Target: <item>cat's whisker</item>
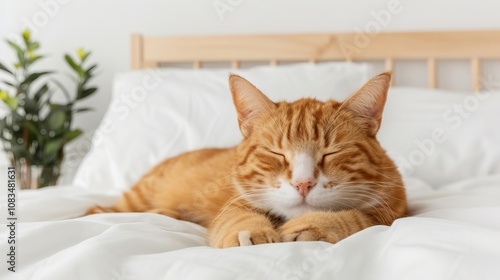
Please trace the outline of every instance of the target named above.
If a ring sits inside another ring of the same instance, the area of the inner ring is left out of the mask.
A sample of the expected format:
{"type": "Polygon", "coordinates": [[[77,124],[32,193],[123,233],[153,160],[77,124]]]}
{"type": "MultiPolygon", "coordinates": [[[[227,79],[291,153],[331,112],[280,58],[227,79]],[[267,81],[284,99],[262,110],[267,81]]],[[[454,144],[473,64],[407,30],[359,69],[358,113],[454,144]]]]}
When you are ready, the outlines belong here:
{"type": "MultiPolygon", "coordinates": [[[[360,211],[358,208],[360,203],[359,202],[355,202],[352,200],[366,202],[366,200],[364,200],[358,197],[353,197],[345,196],[341,199],[348,201],[346,202],[337,201],[334,203],[345,205],[349,207],[349,209],[354,209],[358,211],[360,211]]],[[[371,207],[380,215],[383,215],[383,213],[379,208],[378,210],[375,206],[369,205],[371,207]]]]}
{"type": "MultiPolygon", "coordinates": [[[[342,189],[335,193],[327,194],[322,198],[329,199],[333,199],[340,196],[348,194],[354,195],[358,194],[362,194],[368,196],[375,196],[379,195],[369,190],[364,189],[346,188],[347,189],[342,189]]],[[[389,193],[384,193],[384,196],[391,199],[391,200],[395,200],[403,202],[406,200],[394,196],[389,193]]]]}
{"type": "MultiPolygon", "coordinates": [[[[320,201],[322,203],[333,201],[337,204],[342,203],[342,202],[338,200],[350,200],[354,199],[356,200],[365,202],[370,201],[374,202],[367,205],[369,206],[379,213],[379,215],[384,216],[383,213],[386,213],[394,217],[394,213],[390,207],[387,201],[382,197],[378,195],[363,189],[347,189],[345,190],[334,193],[330,193],[322,197],[320,201]],[[380,205],[384,210],[383,212],[377,209],[376,205],[380,205]],[[375,205],[372,204],[375,203],[375,205]]],[[[386,195],[392,199],[397,199],[401,201],[405,201],[395,197],[393,198],[389,195],[386,195]]],[[[356,205],[352,205],[351,204],[352,208],[356,208],[356,205]]]]}
{"type": "Polygon", "coordinates": [[[375,170],[371,170],[374,172],[390,180],[391,181],[398,181],[398,178],[392,178],[382,173],[375,170]]]}
{"type": "Polygon", "coordinates": [[[335,187],[333,188],[343,188],[343,186],[360,185],[374,185],[380,187],[392,187],[403,188],[405,187],[401,184],[397,183],[385,182],[365,181],[355,181],[353,182],[343,182],[333,186],[335,187]]]}
{"type": "MultiPolygon", "coordinates": [[[[367,195],[365,194],[357,193],[355,198],[353,199],[356,199],[364,201],[366,201],[358,197],[362,196],[369,199],[370,200],[374,201],[379,205],[384,208],[384,213],[388,214],[392,216],[393,220],[395,219],[394,214],[394,213],[385,199],[376,194],[371,194],[367,195]]],[[[373,209],[377,209],[375,205],[368,204],[369,206],[375,208],[373,209]]],[[[381,215],[381,216],[385,218],[385,215],[381,215]]]]}
{"type": "MultiPolygon", "coordinates": [[[[373,192],[367,190],[359,189],[352,189],[348,190],[345,190],[341,192],[348,193],[362,193],[368,195],[373,195],[373,192]]],[[[405,200],[392,195],[389,193],[384,193],[384,197],[385,196],[394,200],[397,200],[402,202],[405,201],[405,200]]]]}

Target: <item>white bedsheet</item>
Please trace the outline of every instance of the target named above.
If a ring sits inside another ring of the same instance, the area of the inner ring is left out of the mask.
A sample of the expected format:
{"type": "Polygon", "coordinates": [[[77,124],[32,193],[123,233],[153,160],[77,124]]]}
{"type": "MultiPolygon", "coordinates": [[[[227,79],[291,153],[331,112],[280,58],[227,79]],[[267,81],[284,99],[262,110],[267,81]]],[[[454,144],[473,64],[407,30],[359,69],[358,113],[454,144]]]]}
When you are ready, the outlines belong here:
{"type": "MultiPolygon", "coordinates": [[[[411,179],[406,180],[412,217],[397,220],[391,227],[375,226],[358,233],[334,245],[322,242],[304,242],[271,244],[227,249],[214,249],[207,247],[203,237],[205,229],[198,225],[155,214],[135,213],[104,214],[75,218],[83,213],[87,207],[97,202],[109,204],[120,194],[91,192],[74,187],[61,187],[19,193],[18,215],[21,222],[18,226],[17,239],[18,244],[16,273],[8,272],[5,262],[0,271],[0,279],[45,279],[49,280],[98,279],[130,280],[151,279],[438,279],[500,279],[500,175],[472,179],[435,189],[419,181],[411,179]]],[[[3,224],[0,231],[0,250],[6,260],[7,245],[6,241],[7,229],[3,224]]],[[[6,213],[6,198],[4,194],[1,198],[2,213],[6,213]]]]}

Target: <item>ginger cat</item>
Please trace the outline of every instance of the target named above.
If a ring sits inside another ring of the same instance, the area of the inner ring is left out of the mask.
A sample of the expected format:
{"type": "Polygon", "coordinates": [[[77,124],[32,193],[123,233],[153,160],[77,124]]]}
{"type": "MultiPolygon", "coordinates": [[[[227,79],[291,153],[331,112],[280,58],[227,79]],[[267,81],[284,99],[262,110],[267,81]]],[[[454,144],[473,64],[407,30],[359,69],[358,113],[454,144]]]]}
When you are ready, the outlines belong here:
{"type": "Polygon", "coordinates": [[[238,116],[239,125],[244,138],[239,146],[225,149],[205,149],[186,153],[167,160],[157,166],[125,193],[115,206],[108,208],[96,206],[88,210],[87,214],[110,212],[153,212],[196,223],[209,228],[207,239],[211,246],[221,248],[287,241],[312,241],[319,240],[334,243],[370,226],[377,225],[390,225],[396,219],[406,215],[406,196],[401,177],[394,164],[377,141],[376,134],[379,128],[392,73],[387,72],[374,77],[342,103],[332,100],[325,102],[304,98],[291,103],[271,101],[253,85],[242,77],[230,75],[229,83],[238,116]]]}

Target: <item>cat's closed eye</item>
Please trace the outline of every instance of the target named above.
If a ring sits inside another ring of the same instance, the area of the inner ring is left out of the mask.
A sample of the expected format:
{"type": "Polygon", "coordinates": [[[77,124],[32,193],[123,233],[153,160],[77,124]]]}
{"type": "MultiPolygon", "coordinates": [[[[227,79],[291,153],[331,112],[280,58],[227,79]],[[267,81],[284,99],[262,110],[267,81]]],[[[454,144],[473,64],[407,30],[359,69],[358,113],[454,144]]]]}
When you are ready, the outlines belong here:
{"type": "Polygon", "coordinates": [[[336,150],[338,151],[334,151],[328,152],[323,154],[321,161],[321,165],[322,164],[326,161],[332,159],[334,155],[335,155],[340,151],[336,150]]]}
{"type": "Polygon", "coordinates": [[[277,156],[282,157],[285,161],[286,159],[285,155],[279,152],[273,150],[269,150],[269,152],[277,156]]]}
{"type": "Polygon", "coordinates": [[[323,159],[325,159],[330,156],[332,156],[338,153],[340,151],[332,151],[334,152],[330,152],[323,154],[323,159]]]}

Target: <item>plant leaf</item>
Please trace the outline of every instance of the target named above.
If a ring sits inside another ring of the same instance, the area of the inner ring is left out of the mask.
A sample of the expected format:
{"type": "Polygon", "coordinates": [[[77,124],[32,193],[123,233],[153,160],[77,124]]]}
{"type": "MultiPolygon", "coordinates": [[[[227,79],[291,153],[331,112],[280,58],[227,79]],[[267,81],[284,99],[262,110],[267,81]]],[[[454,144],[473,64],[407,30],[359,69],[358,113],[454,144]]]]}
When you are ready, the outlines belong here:
{"type": "Polygon", "coordinates": [[[31,64],[32,64],[40,59],[41,59],[45,56],[37,55],[39,56],[35,56],[28,59],[28,63],[31,64]]]}
{"type": "Polygon", "coordinates": [[[22,83],[21,81],[20,87],[26,87],[28,86],[37,79],[42,76],[53,73],[54,72],[48,71],[44,71],[46,72],[39,72],[33,73],[26,78],[22,83]]]}
{"type": "Polygon", "coordinates": [[[60,175],[58,171],[58,164],[57,159],[56,161],[45,164],[45,165],[42,170],[38,183],[39,183],[39,188],[42,188],[50,186],[55,184],[57,181],[60,175]]]}
{"type": "Polygon", "coordinates": [[[12,98],[11,98],[6,102],[8,106],[9,106],[11,110],[16,110],[18,107],[18,99],[14,97],[12,98]]]}
{"type": "Polygon", "coordinates": [[[20,65],[24,67],[25,65],[25,54],[23,50],[15,43],[9,40],[7,40],[7,43],[16,51],[20,65]]]}
{"type": "Polygon", "coordinates": [[[12,97],[5,91],[1,91],[0,89],[0,99],[12,110],[16,110],[18,106],[18,101],[17,97],[12,97]]]}
{"type": "Polygon", "coordinates": [[[39,130],[32,121],[26,121],[25,124],[27,127],[29,131],[35,135],[39,143],[43,143],[43,137],[40,132],[40,128],[39,130]]]}
{"type": "Polygon", "coordinates": [[[66,134],[66,142],[70,142],[80,136],[83,132],[83,131],[79,129],[75,129],[75,130],[68,131],[66,134]]]}
{"type": "Polygon", "coordinates": [[[50,81],[57,85],[61,90],[65,96],[68,102],[71,100],[70,94],[69,93],[67,89],[58,81],[54,79],[50,79],[50,81]]]}
{"type": "Polygon", "coordinates": [[[93,53],[90,51],[86,53],[85,54],[82,58],[82,62],[83,62],[93,53]]]}
{"type": "Polygon", "coordinates": [[[78,96],[77,100],[79,100],[87,97],[91,95],[97,91],[97,88],[93,87],[94,88],[89,88],[82,91],[80,95],[81,96],[78,96]]]}
{"type": "Polygon", "coordinates": [[[64,57],[67,62],[79,75],[83,77],[84,73],[79,65],[75,63],[75,62],[67,53],[64,57]]]}
{"type": "Polygon", "coordinates": [[[49,128],[50,129],[54,130],[58,130],[62,128],[66,120],[66,113],[65,111],[56,109],[57,110],[52,111],[47,118],[47,124],[49,128]]]}
{"type": "Polygon", "coordinates": [[[11,145],[10,150],[15,156],[16,159],[23,158],[28,158],[31,162],[31,158],[29,154],[26,150],[24,146],[19,144],[14,139],[10,141],[11,145]]]}
{"type": "Polygon", "coordinates": [[[74,110],[75,113],[80,113],[84,112],[93,111],[94,109],[89,107],[85,107],[83,108],[79,108],[74,110]]]}
{"type": "Polygon", "coordinates": [[[43,151],[43,162],[45,163],[49,163],[54,161],[57,157],[62,147],[63,143],[63,139],[53,139],[55,140],[48,141],[45,145],[43,151]]]}
{"type": "Polygon", "coordinates": [[[48,92],[49,89],[48,84],[44,84],[43,86],[39,88],[37,92],[35,93],[34,98],[34,99],[38,102],[43,95],[48,92]]]}
{"type": "Polygon", "coordinates": [[[12,71],[11,71],[5,66],[1,63],[0,64],[0,70],[2,70],[12,75],[14,75],[12,71]]]}
{"type": "Polygon", "coordinates": [[[39,111],[38,102],[34,99],[27,97],[23,99],[24,103],[23,107],[26,113],[36,115],[38,112],[39,111]]]}
{"type": "Polygon", "coordinates": [[[5,81],[2,82],[9,86],[16,88],[14,87],[18,87],[16,86],[12,83],[5,81]]]}
{"type": "Polygon", "coordinates": [[[96,69],[97,65],[95,64],[91,66],[86,70],[86,73],[89,78],[90,77],[94,74],[92,72],[96,69]]]}
{"type": "Polygon", "coordinates": [[[31,50],[35,50],[39,48],[40,46],[41,45],[37,42],[32,42],[29,47],[31,50]]]}
{"type": "Polygon", "coordinates": [[[4,134],[3,133],[3,130],[6,126],[6,118],[2,118],[1,120],[0,118],[0,135],[4,134]]]}
{"type": "Polygon", "coordinates": [[[12,126],[18,125],[18,126],[22,127],[22,123],[24,122],[25,117],[17,112],[16,111],[12,111],[11,115],[12,121],[12,126]]]}

